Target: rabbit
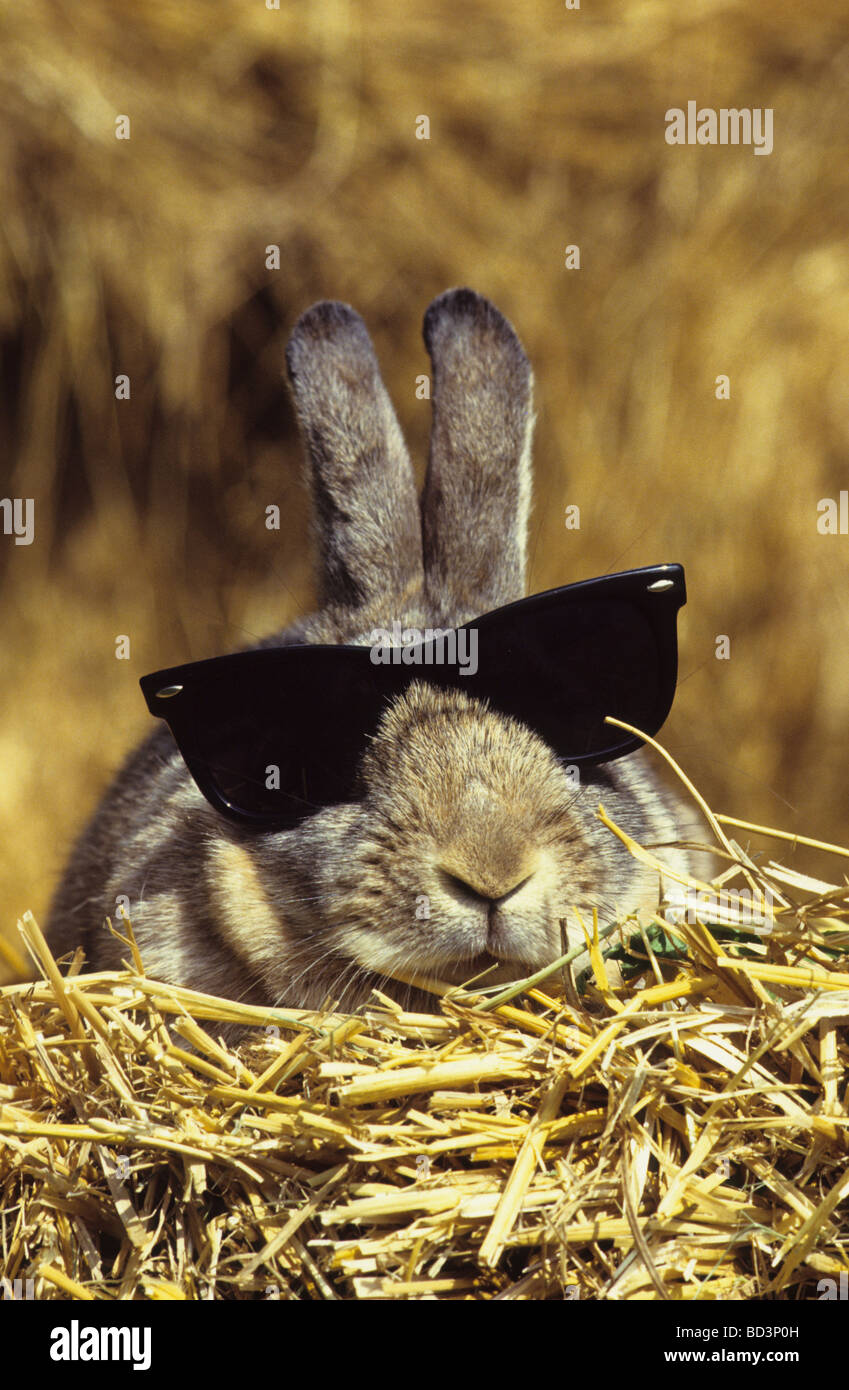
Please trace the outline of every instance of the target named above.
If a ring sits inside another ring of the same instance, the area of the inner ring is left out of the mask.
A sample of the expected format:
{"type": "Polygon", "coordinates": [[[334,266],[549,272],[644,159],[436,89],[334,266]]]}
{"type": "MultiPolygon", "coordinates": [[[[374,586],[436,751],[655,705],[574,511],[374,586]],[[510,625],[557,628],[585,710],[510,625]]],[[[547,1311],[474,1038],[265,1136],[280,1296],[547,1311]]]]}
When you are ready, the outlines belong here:
{"type": "MultiPolygon", "coordinates": [[[[370,999],[375,986],[406,1007],[434,1008],[433,996],[412,986],[406,977],[432,977],[457,986],[485,971],[481,984],[495,984],[525,977],[563,954],[562,919],[570,947],[585,942],[574,908],[588,921],[658,904],[658,875],[639,864],[595,816],[600,800],[617,823],[643,843],[675,841],[691,833],[686,809],[655,776],[645,749],[583,772],[576,790],[556,756],[534,732],[463,693],[413,680],[388,709],[362,755],[360,800],[323,808],[291,830],[259,832],[221,816],[198,791],[164,723],[128,759],[79,840],[52,904],[47,932],[57,956],[82,946],[91,969],[119,968],[127,952],[104,925],[124,897],[146,971],[155,979],[263,1006],[355,1009],[370,999]]],[[[531,500],[532,370],[513,327],[487,299],[465,287],[442,293],[425,312],[424,339],[433,367],[432,435],[421,505],[410,460],[363,320],[343,302],[320,301],[299,317],[287,346],[286,361],[307,460],[319,554],[321,609],[259,645],[318,643],[368,644],[377,628],[451,629],[525,595],[527,528],[531,500]]],[[[686,850],[671,849],[665,861],[686,871],[686,850]]]]}

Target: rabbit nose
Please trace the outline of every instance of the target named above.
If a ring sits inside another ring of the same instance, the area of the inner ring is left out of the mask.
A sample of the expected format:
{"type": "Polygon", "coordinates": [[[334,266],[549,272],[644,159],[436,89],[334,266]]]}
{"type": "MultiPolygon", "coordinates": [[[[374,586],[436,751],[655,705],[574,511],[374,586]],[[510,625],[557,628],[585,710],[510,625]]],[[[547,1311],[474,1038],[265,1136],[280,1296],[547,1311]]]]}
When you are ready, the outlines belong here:
{"type": "Polygon", "coordinates": [[[472,778],[465,783],[442,824],[437,827],[434,859],[450,891],[469,902],[483,902],[489,908],[500,905],[521,889],[540,867],[541,859],[532,834],[526,832],[521,820],[499,790],[477,778],[472,778]]]}
{"type": "Polygon", "coordinates": [[[473,900],[483,902],[487,907],[500,906],[520,890],[533,876],[533,870],[529,873],[524,871],[519,875],[511,875],[514,881],[505,886],[504,882],[483,884],[481,877],[468,872],[461,875],[441,864],[440,869],[445,878],[456,893],[473,900]]]}

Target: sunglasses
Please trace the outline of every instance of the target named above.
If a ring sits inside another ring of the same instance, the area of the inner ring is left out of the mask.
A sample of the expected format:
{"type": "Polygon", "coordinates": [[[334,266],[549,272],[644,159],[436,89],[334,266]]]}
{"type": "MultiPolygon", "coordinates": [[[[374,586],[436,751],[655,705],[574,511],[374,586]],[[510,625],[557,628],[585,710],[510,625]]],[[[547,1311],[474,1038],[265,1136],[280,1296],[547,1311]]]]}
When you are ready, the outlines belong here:
{"type": "Polygon", "coordinates": [[[643,740],[603,722],[610,714],[654,737],[672,708],[677,676],[676,614],[686,599],[683,567],[671,564],[638,569],[552,589],[489,612],[461,628],[410,642],[410,632],[402,634],[403,647],[388,645],[386,633],[374,632],[372,646],[288,645],[248,651],[156,671],[140,680],[150,713],[165,720],[200,791],[219,813],[261,829],[288,829],[323,807],[354,800],[360,795],[358,772],[362,754],[388,706],[416,679],[442,689],[457,689],[531,728],[566,765],[598,764],[626,755],[643,745],[643,740]]]}

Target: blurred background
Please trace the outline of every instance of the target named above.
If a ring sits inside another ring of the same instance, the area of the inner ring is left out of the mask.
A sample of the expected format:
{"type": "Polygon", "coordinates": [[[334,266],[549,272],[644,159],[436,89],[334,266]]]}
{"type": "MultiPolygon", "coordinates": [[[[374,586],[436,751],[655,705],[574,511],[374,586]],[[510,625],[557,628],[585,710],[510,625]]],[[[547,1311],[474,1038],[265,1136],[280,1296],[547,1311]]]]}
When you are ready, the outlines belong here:
{"type": "Polygon", "coordinates": [[[531,590],[668,559],[685,563],[690,601],[682,613],[680,693],[662,738],[717,810],[803,834],[846,842],[849,817],[849,536],[819,534],[817,503],[849,486],[849,13],[834,0],[752,6],[747,0],[587,0],[579,12],[553,0],[479,0],[400,7],[395,0],[279,0],[188,0],[117,7],[113,0],[1,0],[0,14],[0,496],[35,499],[35,543],[0,538],[0,933],[15,941],[15,918],[28,907],[41,919],[72,843],[126,752],[151,726],[136,681],[149,669],[219,654],[283,626],[313,602],[307,515],[293,415],[281,377],[284,341],[297,314],[322,296],[353,302],[369,324],[396,409],[423,477],[430,406],[415,397],[415,375],[429,370],[419,327],[426,304],[449,285],[468,284],[492,298],[516,326],[535,368],[538,410],[531,590]],[[693,99],[701,106],[774,108],[774,150],[666,145],[664,111],[693,99]],[[580,246],[580,270],[564,268],[565,247],[580,246]],[[281,507],[280,531],[265,529],[265,508],[281,507]],[[130,377],[130,400],[115,400],[116,375],[130,377]],[[580,506],[580,530],[563,525],[568,505],[580,506]],[[114,657],[118,636],[130,637],[130,661],[114,657]],[[717,375],[730,377],[730,400],[716,399],[717,375]],[[117,116],[130,117],[130,139],[115,139],[117,116]],[[715,659],[718,636],[730,637],[730,660],[715,659]],[[418,116],[429,117],[430,140],[415,139],[418,116]],[[266,268],[267,246],[280,246],[280,268],[266,268]]]}

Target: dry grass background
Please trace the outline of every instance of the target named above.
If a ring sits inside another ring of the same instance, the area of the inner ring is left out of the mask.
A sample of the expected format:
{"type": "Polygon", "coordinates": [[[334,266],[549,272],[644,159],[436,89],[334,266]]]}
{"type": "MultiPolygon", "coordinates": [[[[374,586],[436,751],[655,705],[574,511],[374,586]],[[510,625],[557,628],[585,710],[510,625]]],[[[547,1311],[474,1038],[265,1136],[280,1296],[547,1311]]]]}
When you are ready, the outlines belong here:
{"type": "Polygon", "coordinates": [[[718,810],[828,839],[845,840],[849,821],[849,537],[818,535],[816,501],[849,486],[849,102],[849,16],[835,4],[599,0],[577,13],[541,0],[479,0],[403,8],[389,0],[318,0],[269,12],[259,0],[183,0],[182,4],[3,0],[0,4],[0,495],[35,498],[37,539],[29,548],[0,537],[0,931],[28,907],[41,917],[71,842],[124,753],[150,725],[136,682],[145,670],[220,653],[287,622],[311,602],[311,581],[297,439],[280,377],[284,339],[298,312],[320,296],[350,300],[368,320],[400,418],[423,471],[429,407],[415,398],[414,376],[428,368],[419,329],[427,302],[449,285],[468,283],[491,297],[516,325],[536,369],[538,410],[532,588],[669,559],[686,564],[690,601],[682,616],[682,680],[665,741],[718,810]],[[775,152],[665,145],[664,110],[692,98],[703,105],[775,108],[775,152]],[[563,269],[565,244],[581,245],[581,271],[563,269]],[[113,378],[130,374],[132,400],[115,402],[113,378]],[[282,506],[281,532],[264,529],[267,504],[282,506]],[[564,530],[564,507],[579,503],[581,531],[564,530]],[[131,116],[131,141],[114,139],[116,114],[131,116]],[[714,660],[718,633],[731,636],[732,660],[714,660]],[[715,400],[714,378],[729,373],[732,400],[715,400]],[[130,635],[132,660],[115,661],[116,635],[130,635]],[[265,269],[267,244],[281,245],[281,270],[265,269]],[[420,113],[431,117],[430,142],[413,138],[420,113]]]}

